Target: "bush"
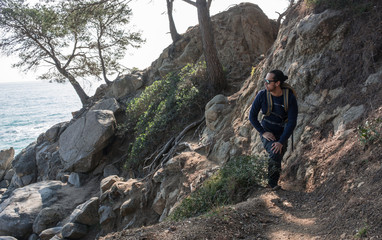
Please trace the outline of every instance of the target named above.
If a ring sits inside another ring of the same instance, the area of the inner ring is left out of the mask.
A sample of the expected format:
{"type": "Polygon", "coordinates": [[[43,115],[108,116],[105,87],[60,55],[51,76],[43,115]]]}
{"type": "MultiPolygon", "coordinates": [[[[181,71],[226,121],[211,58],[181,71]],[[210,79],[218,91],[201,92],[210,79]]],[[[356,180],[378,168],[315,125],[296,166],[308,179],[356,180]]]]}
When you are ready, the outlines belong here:
{"type": "Polygon", "coordinates": [[[265,159],[254,156],[240,156],[242,157],[237,157],[228,162],[217,172],[211,177],[203,183],[201,187],[192,193],[182,201],[180,205],[172,212],[169,218],[175,220],[179,220],[200,215],[213,209],[224,205],[236,203],[244,200],[255,187],[265,185],[267,162],[265,159]]]}
{"type": "Polygon", "coordinates": [[[370,145],[380,143],[382,143],[382,118],[376,118],[370,121],[366,121],[363,125],[358,126],[358,133],[361,143],[365,145],[370,145]]]}
{"type": "Polygon", "coordinates": [[[186,124],[198,117],[203,113],[206,97],[202,95],[197,86],[196,79],[204,78],[205,68],[205,64],[189,64],[182,69],[179,73],[170,73],[165,77],[155,82],[144,90],[142,94],[128,103],[126,110],[127,121],[119,129],[135,137],[130,146],[126,167],[136,168],[144,164],[141,160],[150,153],[153,152],[164,139],[168,138],[186,124]]]}

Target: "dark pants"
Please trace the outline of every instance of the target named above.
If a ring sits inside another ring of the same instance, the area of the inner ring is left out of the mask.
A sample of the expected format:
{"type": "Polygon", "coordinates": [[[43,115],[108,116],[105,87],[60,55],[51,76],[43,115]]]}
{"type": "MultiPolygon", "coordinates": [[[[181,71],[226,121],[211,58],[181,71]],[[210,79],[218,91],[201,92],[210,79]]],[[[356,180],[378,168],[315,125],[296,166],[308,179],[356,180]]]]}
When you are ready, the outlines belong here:
{"type": "Polygon", "coordinates": [[[271,150],[272,146],[272,144],[276,141],[269,141],[265,139],[265,138],[261,136],[261,138],[263,145],[269,156],[268,163],[268,183],[272,188],[278,185],[278,181],[280,177],[281,167],[281,162],[284,155],[287,149],[287,142],[283,144],[282,152],[277,154],[276,154],[271,150]]]}

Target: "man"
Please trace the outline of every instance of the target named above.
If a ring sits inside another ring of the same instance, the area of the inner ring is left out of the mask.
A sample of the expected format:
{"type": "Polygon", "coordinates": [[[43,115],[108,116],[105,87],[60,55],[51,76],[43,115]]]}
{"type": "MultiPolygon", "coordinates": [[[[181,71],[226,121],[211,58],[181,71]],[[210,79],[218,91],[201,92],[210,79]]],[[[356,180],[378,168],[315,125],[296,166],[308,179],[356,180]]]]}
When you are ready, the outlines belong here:
{"type": "Polygon", "coordinates": [[[249,120],[255,128],[260,134],[263,145],[269,155],[268,166],[268,186],[274,190],[282,188],[277,184],[280,177],[282,159],[287,149],[287,140],[292,134],[297,122],[298,109],[295,91],[285,82],[288,78],[281,70],[273,70],[267,74],[264,80],[266,90],[261,90],[256,96],[251,108],[249,116],[249,120]],[[261,109],[264,115],[260,123],[258,119],[258,114],[261,109]]]}

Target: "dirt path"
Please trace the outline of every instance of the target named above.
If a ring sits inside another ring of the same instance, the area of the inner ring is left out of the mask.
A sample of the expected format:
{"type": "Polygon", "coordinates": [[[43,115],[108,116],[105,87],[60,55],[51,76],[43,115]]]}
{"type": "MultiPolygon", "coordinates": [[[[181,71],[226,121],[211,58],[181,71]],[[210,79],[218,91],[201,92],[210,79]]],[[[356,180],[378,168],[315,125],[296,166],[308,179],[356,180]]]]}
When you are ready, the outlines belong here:
{"type": "Polygon", "coordinates": [[[322,228],[318,214],[313,209],[309,201],[309,194],[305,193],[286,190],[281,190],[277,191],[271,191],[264,193],[260,196],[271,215],[277,219],[267,226],[267,230],[264,232],[267,239],[281,240],[292,239],[325,239],[325,236],[320,235],[320,231],[322,228]]]}
{"type": "Polygon", "coordinates": [[[261,189],[245,202],[223,208],[207,215],[189,219],[181,222],[163,222],[157,225],[110,234],[103,239],[196,239],[217,239],[221,240],[236,239],[267,239],[278,240],[297,239],[301,240],[308,239],[334,239],[327,236],[327,227],[324,220],[322,222],[322,212],[317,211],[315,197],[311,194],[289,189],[274,191],[267,189],[261,189]]]}

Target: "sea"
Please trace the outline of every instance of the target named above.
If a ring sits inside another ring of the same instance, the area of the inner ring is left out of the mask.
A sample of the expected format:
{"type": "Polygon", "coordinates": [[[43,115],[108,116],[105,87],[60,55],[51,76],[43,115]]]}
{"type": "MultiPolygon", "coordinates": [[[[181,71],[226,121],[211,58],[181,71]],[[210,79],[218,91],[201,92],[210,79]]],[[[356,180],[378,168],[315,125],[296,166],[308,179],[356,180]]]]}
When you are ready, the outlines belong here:
{"type": "Polygon", "coordinates": [[[13,147],[15,150],[15,156],[30,144],[37,140],[38,136],[57,123],[68,121],[72,119],[72,112],[79,110],[82,105],[72,86],[68,83],[53,83],[35,80],[36,81],[16,82],[8,82],[4,83],[0,82],[0,150],[4,150],[13,147]]]}

